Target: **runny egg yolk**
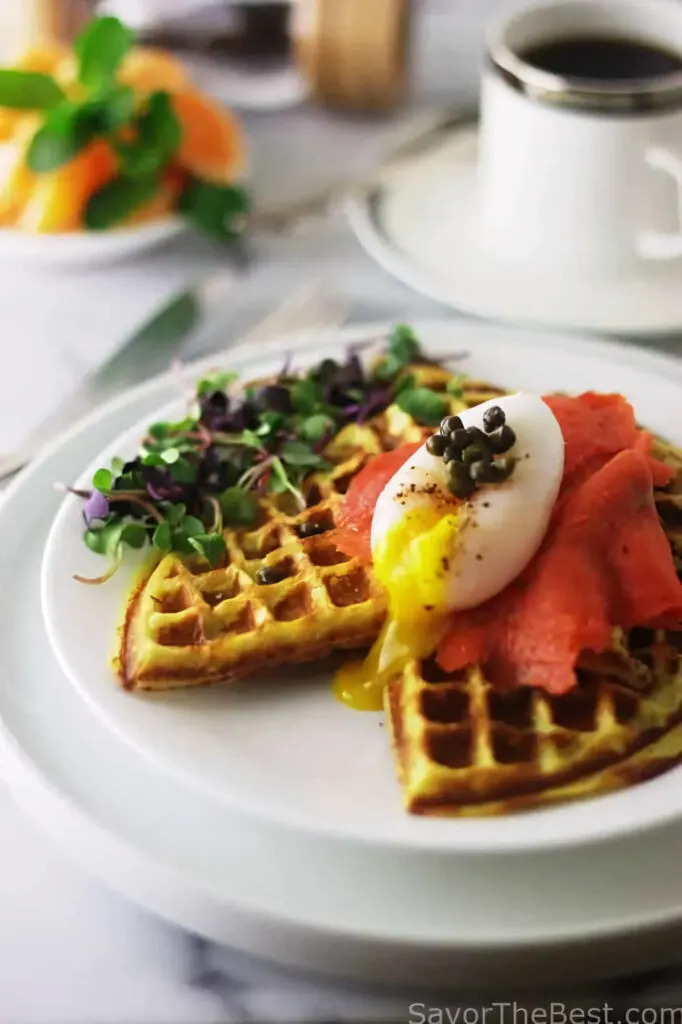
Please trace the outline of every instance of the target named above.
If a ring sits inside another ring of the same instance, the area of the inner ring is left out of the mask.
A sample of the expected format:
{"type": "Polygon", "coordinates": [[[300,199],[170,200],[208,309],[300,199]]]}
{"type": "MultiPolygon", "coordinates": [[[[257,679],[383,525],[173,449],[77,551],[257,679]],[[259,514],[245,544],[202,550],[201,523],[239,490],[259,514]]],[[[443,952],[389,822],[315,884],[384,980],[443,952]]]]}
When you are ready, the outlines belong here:
{"type": "Polygon", "coordinates": [[[431,653],[440,641],[446,623],[445,594],[447,581],[452,572],[451,564],[456,557],[458,536],[463,520],[463,505],[443,515],[442,508],[427,505],[410,510],[388,530],[374,551],[374,572],[388,594],[388,613],[386,622],[367,658],[346,663],[336,674],[333,686],[335,697],[357,710],[380,710],[383,705],[383,691],[390,676],[401,670],[410,659],[424,657],[431,653]]]}

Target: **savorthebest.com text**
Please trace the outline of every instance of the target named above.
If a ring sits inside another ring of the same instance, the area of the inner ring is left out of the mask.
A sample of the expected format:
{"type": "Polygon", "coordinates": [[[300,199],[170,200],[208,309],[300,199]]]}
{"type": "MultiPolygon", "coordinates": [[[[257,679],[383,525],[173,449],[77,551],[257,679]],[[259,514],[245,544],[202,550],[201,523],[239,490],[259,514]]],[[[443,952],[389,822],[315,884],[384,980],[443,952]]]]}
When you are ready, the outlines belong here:
{"type": "Polygon", "coordinates": [[[442,1007],[417,1002],[409,1005],[408,1024],[682,1024],[682,1006],[642,1006],[627,1008],[611,1006],[607,1003],[591,1006],[573,1006],[558,1001],[530,1008],[514,1001],[501,1001],[479,1006],[442,1007]]]}

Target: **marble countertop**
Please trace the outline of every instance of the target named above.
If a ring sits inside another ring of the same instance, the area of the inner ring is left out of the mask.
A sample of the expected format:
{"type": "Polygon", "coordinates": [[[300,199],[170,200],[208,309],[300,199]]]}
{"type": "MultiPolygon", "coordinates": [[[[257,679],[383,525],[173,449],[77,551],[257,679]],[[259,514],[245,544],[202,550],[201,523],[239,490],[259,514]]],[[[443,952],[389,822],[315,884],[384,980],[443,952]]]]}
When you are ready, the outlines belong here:
{"type": "MultiPolygon", "coordinates": [[[[0,1024],[197,1024],[246,1020],[267,1021],[410,1020],[409,998],[389,993],[371,993],[294,974],[210,944],[135,908],[68,863],[18,810],[0,784],[0,1024]]],[[[78,383],[84,372],[105,358],[155,307],[188,282],[220,268],[223,258],[201,242],[187,240],[124,267],[81,273],[39,270],[0,262],[3,373],[0,382],[0,451],[19,443],[27,428],[78,383]]],[[[235,337],[306,280],[320,279],[351,306],[351,320],[455,315],[405,289],[377,267],[360,249],[342,218],[335,219],[298,238],[258,243],[253,266],[236,273],[229,331],[235,337]]],[[[251,115],[247,124],[253,142],[256,192],[265,200],[300,195],[334,177],[370,165],[402,122],[401,116],[388,123],[337,117],[303,108],[276,114],[251,115]]],[[[414,107],[438,101],[471,100],[476,91],[476,70],[483,24],[497,0],[434,1],[418,27],[414,107]]],[[[662,1005],[677,998],[674,971],[603,990],[624,1005],[662,1005]]],[[[183,359],[204,353],[196,344],[182,353],[183,359]]]]}

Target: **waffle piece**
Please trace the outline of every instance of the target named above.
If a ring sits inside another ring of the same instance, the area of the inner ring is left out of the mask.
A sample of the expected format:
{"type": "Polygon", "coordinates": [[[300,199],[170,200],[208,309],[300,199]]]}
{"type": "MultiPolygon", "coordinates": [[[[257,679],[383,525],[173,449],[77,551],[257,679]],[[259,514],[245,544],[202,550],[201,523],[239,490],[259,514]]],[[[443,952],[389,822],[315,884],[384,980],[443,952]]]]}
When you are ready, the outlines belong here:
{"type": "MultiPolygon", "coordinates": [[[[164,557],[131,597],[123,626],[116,667],[124,687],[136,690],[157,690],[242,678],[275,665],[312,661],[336,650],[368,647],[378,635],[386,613],[386,595],[367,566],[338,552],[328,536],[349,483],[371,456],[406,442],[424,440],[432,431],[419,425],[395,405],[367,424],[345,426],[324,452],[335,468],[327,474],[312,474],[303,486],[307,507],[303,513],[291,508],[289,496],[270,496],[260,504],[260,522],[253,530],[225,532],[227,551],[225,564],[212,570],[197,558],[164,557]],[[257,573],[266,567],[276,571],[279,581],[266,584],[258,582],[257,573]],[[301,538],[301,525],[313,523],[320,532],[301,538]]],[[[473,380],[463,382],[461,395],[448,397],[452,413],[504,392],[473,380]]],[[[453,374],[436,366],[420,365],[407,368],[420,384],[444,391],[453,374]]]]}
{"type": "Polygon", "coordinates": [[[120,668],[124,685],[136,689],[155,689],[232,679],[272,665],[316,659],[336,649],[366,645],[377,634],[385,614],[385,596],[370,574],[358,561],[340,554],[326,534],[333,529],[342,493],[365,456],[359,455],[340,463],[328,477],[312,477],[306,489],[309,508],[293,515],[284,500],[261,503],[259,524],[252,530],[226,532],[226,563],[213,569],[199,559],[182,559],[175,555],[165,556],[131,600],[123,632],[120,668]]]}
{"type": "MultiPolygon", "coordinates": [[[[413,662],[386,687],[385,702],[394,753],[407,809],[413,813],[441,815],[490,815],[539,806],[616,789],[653,776],[682,761],[682,632],[633,629],[627,636],[616,630],[612,651],[584,655],[578,665],[578,688],[560,697],[527,688],[503,694],[492,686],[477,665],[451,675],[442,671],[433,659],[413,662]]],[[[656,492],[657,506],[679,570],[682,575],[682,454],[659,439],[654,452],[678,471],[670,485],[656,492]]]]}

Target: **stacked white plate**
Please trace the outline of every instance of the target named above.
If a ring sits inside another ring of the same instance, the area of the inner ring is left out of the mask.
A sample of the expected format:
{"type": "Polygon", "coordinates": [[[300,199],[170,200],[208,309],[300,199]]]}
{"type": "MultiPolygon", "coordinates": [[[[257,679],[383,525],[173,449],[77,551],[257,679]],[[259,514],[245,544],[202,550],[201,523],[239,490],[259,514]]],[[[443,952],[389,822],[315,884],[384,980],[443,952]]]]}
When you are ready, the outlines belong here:
{"type": "MultiPolygon", "coordinates": [[[[54,482],[87,485],[95,468],[133,452],[148,422],[180,415],[204,365],[186,369],[182,394],[175,373],[139,387],[60,438],[10,489],[0,510],[0,570],[5,601],[0,626],[3,672],[0,678],[0,764],[17,799],[71,855],[110,885],[146,907],[202,934],[281,962],[367,981],[430,986],[576,981],[638,970],[678,959],[682,919],[682,769],[615,795],[548,811],[483,821],[427,820],[404,814],[381,715],[352,712],[333,700],[325,667],[230,687],[149,697],[123,693],[108,668],[116,626],[135,565],[127,563],[108,585],[92,588],[74,582],[71,573],[101,571],[101,562],[83,547],[79,502],[56,493],[54,482]]],[[[469,351],[460,369],[511,388],[620,391],[632,401],[640,421],[682,445],[682,367],[676,361],[625,346],[478,326],[432,323],[415,325],[426,348],[437,354],[469,351]]],[[[279,368],[285,350],[302,366],[320,357],[310,340],[279,339],[266,349],[240,349],[207,363],[235,368],[243,378],[279,368]]],[[[338,352],[355,339],[376,336],[384,327],[373,325],[338,334],[338,352]]]]}

